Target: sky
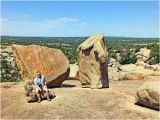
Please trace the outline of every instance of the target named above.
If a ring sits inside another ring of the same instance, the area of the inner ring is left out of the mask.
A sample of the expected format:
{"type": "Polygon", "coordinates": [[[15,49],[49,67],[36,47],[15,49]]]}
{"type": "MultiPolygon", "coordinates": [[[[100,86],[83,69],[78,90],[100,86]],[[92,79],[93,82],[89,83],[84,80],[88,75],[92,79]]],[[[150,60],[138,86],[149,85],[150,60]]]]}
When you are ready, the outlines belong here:
{"type": "Polygon", "coordinates": [[[16,1],[18,2],[12,1],[1,1],[1,35],[20,36],[35,36],[58,37],[71,37],[88,36],[99,33],[103,33],[107,36],[111,36],[134,37],[144,37],[148,38],[159,37],[159,5],[158,1],[131,1],[133,2],[127,1],[99,1],[101,2],[95,1],[87,1],[89,2],[83,1],[76,2],[72,1],[68,2],[62,1],[45,1],[47,2],[41,1],[16,1]]]}

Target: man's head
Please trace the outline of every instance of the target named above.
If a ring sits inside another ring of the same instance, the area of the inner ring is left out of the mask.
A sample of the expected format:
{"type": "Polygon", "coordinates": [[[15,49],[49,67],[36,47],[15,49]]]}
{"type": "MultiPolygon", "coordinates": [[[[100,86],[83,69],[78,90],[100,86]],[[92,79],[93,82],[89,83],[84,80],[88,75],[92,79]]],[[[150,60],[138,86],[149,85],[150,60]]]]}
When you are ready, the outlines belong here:
{"type": "Polygon", "coordinates": [[[39,71],[37,71],[37,77],[41,77],[41,72],[39,71]]]}

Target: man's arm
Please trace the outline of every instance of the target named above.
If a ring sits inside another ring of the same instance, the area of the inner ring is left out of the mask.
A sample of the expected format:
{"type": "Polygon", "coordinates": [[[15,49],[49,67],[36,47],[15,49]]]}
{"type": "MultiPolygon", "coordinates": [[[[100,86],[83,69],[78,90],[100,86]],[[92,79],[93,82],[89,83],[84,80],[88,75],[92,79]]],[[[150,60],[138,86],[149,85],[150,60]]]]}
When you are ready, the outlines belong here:
{"type": "Polygon", "coordinates": [[[46,80],[44,76],[44,85],[46,85],[46,80]]]}
{"type": "Polygon", "coordinates": [[[44,85],[47,89],[47,85],[45,77],[44,78],[44,85]]]}

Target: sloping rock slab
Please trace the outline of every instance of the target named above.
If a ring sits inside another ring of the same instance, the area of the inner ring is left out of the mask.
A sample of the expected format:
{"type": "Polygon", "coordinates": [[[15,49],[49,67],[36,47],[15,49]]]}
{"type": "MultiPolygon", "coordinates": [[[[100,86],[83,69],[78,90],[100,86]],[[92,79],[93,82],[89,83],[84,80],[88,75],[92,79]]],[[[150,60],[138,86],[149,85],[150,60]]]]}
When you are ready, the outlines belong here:
{"type": "Polygon", "coordinates": [[[44,46],[32,45],[28,46],[18,45],[12,45],[13,53],[16,59],[17,64],[19,69],[20,69],[21,75],[23,80],[30,80],[35,78],[38,70],[39,71],[45,76],[47,82],[47,86],[50,87],[58,86],[68,77],[69,73],[69,61],[66,56],[62,53],[62,51],[57,49],[45,47],[44,46]]]}

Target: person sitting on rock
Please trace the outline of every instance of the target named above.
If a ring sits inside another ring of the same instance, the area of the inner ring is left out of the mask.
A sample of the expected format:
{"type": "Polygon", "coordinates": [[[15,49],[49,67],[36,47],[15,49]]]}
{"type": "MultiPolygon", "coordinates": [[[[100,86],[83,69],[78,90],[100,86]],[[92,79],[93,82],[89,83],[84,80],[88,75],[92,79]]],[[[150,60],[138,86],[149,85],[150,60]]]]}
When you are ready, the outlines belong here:
{"type": "Polygon", "coordinates": [[[51,101],[50,97],[49,96],[49,91],[48,91],[45,79],[44,75],[41,75],[41,72],[38,71],[37,73],[37,77],[34,79],[34,83],[36,86],[36,94],[38,98],[38,103],[42,102],[41,101],[41,97],[42,99],[41,95],[45,95],[44,94],[45,91],[47,95],[47,100],[50,101],[51,101]]]}

